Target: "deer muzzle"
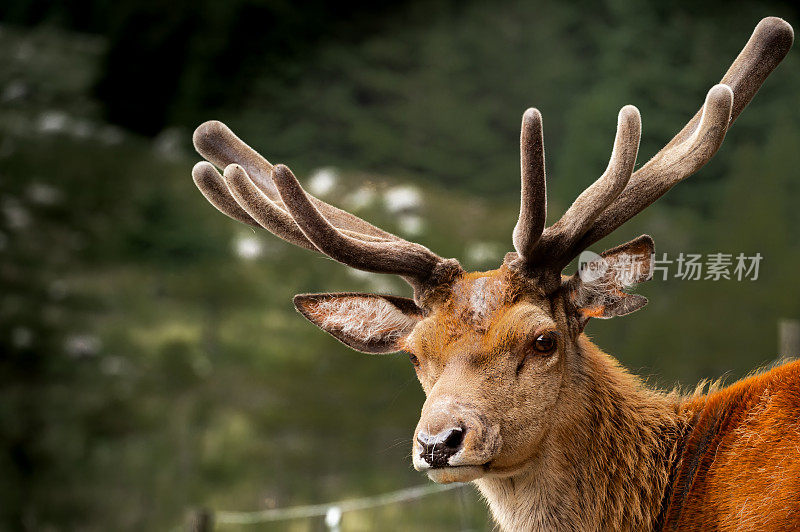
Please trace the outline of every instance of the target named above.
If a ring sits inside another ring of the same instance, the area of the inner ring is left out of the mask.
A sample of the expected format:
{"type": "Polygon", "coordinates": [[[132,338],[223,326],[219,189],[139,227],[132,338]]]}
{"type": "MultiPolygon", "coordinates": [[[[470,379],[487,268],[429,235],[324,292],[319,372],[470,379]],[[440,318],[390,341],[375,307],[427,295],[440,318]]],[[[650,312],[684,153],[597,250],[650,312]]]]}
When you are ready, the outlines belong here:
{"type": "Polygon", "coordinates": [[[501,440],[499,426],[491,423],[472,406],[465,404],[450,396],[436,398],[430,397],[423,408],[422,414],[414,435],[413,453],[413,463],[416,470],[426,472],[431,479],[439,483],[466,482],[482,476],[489,468],[492,460],[501,447],[501,440]]]}

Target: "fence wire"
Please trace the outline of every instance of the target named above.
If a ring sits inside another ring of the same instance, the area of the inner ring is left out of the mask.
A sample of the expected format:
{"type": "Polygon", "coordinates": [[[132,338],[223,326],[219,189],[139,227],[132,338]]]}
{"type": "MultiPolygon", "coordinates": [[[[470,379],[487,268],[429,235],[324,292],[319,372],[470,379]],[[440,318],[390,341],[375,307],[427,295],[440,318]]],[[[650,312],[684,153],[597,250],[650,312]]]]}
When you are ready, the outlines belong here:
{"type": "Polygon", "coordinates": [[[213,519],[216,524],[253,524],[285,520],[318,517],[325,517],[331,509],[337,509],[341,514],[419,499],[429,495],[456,489],[463,488],[466,484],[453,483],[445,485],[428,484],[394,491],[371,497],[357,498],[321,504],[307,505],[247,512],[217,511],[213,512],[213,519]]]}

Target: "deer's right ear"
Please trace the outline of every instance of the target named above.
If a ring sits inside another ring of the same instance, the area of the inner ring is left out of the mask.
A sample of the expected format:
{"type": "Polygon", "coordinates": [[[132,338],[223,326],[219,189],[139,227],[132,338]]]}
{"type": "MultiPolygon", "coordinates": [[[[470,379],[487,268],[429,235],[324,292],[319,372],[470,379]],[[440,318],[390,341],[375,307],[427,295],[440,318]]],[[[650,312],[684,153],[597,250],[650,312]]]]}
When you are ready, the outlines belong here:
{"type": "Polygon", "coordinates": [[[298,311],[310,321],[343,343],[356,350],[367,353],[388,353],[400,351],[404,340],[423,317],[423,312],[412,299],[395,296],[358,293],[326,293],[324,294],[302,294],[294,297],[294,304],[298,311]]]}
{"type": "Polygon", "coordinates": [[[581,254],[579,271],[566,282],[571,303],[583,327],[590,318],[601,318],[606,319],[631,313],[641,308],[649,301],[643,295],[626,293],[627,289],[639,283],[649,280],[652,276],[654,253],[654,244],[651,236],[643,235],[631,241],[606,251],[599,255],[588,252],[581,254]]]}

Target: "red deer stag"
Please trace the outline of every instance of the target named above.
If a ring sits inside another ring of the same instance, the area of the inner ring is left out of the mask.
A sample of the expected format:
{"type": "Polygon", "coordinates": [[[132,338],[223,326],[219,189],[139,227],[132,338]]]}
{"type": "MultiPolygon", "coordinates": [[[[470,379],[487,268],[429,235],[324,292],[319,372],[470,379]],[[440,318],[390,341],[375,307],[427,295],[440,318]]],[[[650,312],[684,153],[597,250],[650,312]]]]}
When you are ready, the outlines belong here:
{"type": "Polygon", "coordinates": [[[242,222],[266,229],[289,242],[361,270],[399,275],[413,287],[414,298],[346,292],[298,295],[293,302],[307,319],[355,350],[370,353],[407,352],[427,397],[413,439],[413,466],[439,483],[474,481],[504,530],[800,530],[800,363],[789,363],[706,395],[682,396],[651,390],[588,340],[582,331],[590,318],[609,318],[639,310],[648,300],[624,290],[650,278],[654,241],[646,235],[602,253],[602,266],[592,275],[561,275],[562,269],[583,250],[622,225],[708,161],[719,148],[729,127],[788,51],[794,38],[791,26],[779,18],[764,18],[719,84],[709,90],[704,105],[685,127],[647,163],[634,172],[640,137],[640,114],[633,105],[620,110],[615,141],[607,171],[580,195],[557,223],[545,228],[545,172],[541,113],[532,108],[523,113],[521,137],[521,209],[513,235],[514,249],[497,270],[467,273],[455,259],[441,258],[422,245],[406,241],[308,194],[286,165],[272,165],[216,120],[204,123],[194,133],[195,148],[207,160],[194,166],[193,179],[206,198],[223,213],[242,222]]]}

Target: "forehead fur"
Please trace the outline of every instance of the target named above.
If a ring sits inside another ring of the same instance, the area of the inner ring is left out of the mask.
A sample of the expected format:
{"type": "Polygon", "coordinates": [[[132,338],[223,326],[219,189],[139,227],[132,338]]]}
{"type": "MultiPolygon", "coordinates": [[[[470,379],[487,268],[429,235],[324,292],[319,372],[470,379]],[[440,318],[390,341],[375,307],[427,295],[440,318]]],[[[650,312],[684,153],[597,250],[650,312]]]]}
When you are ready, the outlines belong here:
{"type": "Polygon", "coordinates": [[[505,277],[496,270],[488,272],[477,272],[465,275],[453,285],[451,299],[452,313],[459,316],[461,320],[468,323],[477,331],[486,331],[499,310],[512,302],[514,295],[505,277]]]}
{"type": "Polygon", "coordinates": [[[409,348],[441,355],[455,347],[462,349],[478,349],[484,353],[505,349],[518,337],[543,325],[553,325],[546,300],[520,293],[519,283],[514,282],[513,276],[506,267],[491,271],[466,273],[454,282],[448,298],[436,306],[432,314],[419,325],[407,342],[409,348]]]}

